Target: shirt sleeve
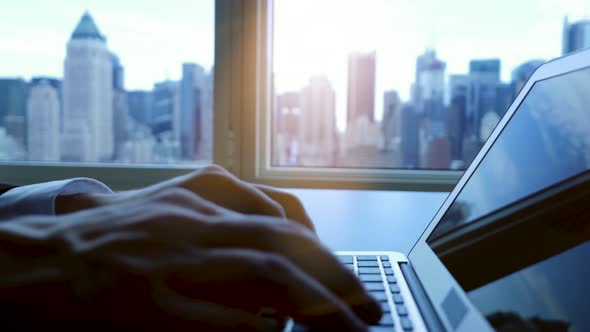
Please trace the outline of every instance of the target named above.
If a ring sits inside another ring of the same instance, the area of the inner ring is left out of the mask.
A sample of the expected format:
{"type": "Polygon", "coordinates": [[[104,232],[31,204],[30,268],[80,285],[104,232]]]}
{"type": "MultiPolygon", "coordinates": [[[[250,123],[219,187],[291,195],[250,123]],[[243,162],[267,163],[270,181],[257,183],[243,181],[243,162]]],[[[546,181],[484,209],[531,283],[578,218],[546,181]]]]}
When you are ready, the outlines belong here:
{"type": "Polygon", "coordinates": [[[93,179],[87,178],[76,178],[67,180],[55,181],[13,188],[0,196],[0,219],[12,218],[25,215],[55,215],[55,199],[60,195],[69,195],[81,193],[112,193],[111,189],[103,183],[93,179]]]}

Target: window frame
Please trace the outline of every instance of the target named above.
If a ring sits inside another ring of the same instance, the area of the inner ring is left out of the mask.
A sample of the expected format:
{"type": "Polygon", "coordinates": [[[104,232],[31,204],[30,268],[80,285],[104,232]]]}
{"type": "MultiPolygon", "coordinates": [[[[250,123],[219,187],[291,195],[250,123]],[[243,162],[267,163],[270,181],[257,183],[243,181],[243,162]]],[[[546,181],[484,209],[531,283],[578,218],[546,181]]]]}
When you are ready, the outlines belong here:
{"type": "MultiPolygon", "coordinates": [[[[275,167],[271,166],[271,134],[272,94],[270,74],[272,70],[272,12],[273,0],[215,0],[215,41],[213,145],[213,163],[221,165],[240,178],[246,181],[282,187],[300,188],[443,191],[450,191],[463,173],[459,171],[389,169],[275,167]]],[[[203,162],[197,162],[193,165],[148,165],[101,163],[67,163],[63,162],[47,163],[20,161],[2,162],[0,164],[0,181],[20,185],[74,177],[91,177],[101,181],[116,190],[139,188],[196,170],[207,165],[203,162]]]]}

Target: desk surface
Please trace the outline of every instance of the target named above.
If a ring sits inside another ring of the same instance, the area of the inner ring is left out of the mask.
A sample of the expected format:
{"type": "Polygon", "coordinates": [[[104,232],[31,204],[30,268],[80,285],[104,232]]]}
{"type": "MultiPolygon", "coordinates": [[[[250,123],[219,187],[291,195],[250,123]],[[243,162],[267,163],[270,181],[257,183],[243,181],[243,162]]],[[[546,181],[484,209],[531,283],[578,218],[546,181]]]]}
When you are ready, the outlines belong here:
{"type": "Polygon", "coordinates": [[[290,192],[298,196],[306,208],[316,226],[319,235],[323,242],[332,250],[360,250],[397,251],[407,254],[449,193],[437,192],[368,191],[301,189],[289,189],[290,192]]]}

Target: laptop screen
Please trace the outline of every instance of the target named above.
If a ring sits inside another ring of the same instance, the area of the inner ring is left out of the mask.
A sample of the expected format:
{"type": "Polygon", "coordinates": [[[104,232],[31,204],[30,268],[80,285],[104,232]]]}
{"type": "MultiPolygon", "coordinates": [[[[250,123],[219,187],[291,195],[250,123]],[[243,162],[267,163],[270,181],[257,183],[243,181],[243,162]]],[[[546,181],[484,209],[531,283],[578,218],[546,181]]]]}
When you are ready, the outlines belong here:
{"type": "Polygon", "coordinates": [[[586,280],[590,273],[590,214],[585,208],[590,202],[584,195],[585,189],[590,188],[590,182],[579,178],[590,178],[590,67],[537,82],[531,89],[427,240],[429,245],[464,289],[474,304],[498,331],[590,331],[590,283],[586,280]]]}

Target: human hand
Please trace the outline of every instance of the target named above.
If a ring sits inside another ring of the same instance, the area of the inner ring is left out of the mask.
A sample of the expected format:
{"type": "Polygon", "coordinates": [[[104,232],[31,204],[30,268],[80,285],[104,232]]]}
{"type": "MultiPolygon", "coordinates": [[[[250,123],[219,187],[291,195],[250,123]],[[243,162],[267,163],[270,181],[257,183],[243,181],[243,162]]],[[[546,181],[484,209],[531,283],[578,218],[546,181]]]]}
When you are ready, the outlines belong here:
{"type": "Polygon", "coordinates": [[[244,214],[267,215],[295,221],[315,232],[313,223],[298,198],[291,194],[269,186],[255,185],[242,181],[220,166],[212,165],[189,174],[171,179],[142,189],[111,194],[81,194],[57,197],[56,210],[58,214],[67,213],[128,201],[134,201],[161,191],[173,188],[184,188],[219,206],[244,214]]]}
{"type": "Polygon", "coordinates": [[[275,217],[242,214],[212,203],[185,189],[171,187],[116,204],[64,215],[59,222],[41,227],[35,222],[20,223],[43,233],[37,237],[50,240],[58,253],[53,261],[63,268],[65,279],[71,281],[77,298],[81,303],[62,303],[63,296],[49,298],[37,293],[39,300],[47,299],[48,320],[67,322],[73,317],[84,322],[106,322],[112,326],[128,329],[169,330],[276,330],[277,322],[255,315],[261,307],[273,308],[282,316],[288,316],[324,331],[360,331],[366,329],[363,322],[374,323],[380,318],[380,307],[364,290],[354,275],[341,265],[337,259],[319,243],[311,232],[298,224],[275,217]]]}

